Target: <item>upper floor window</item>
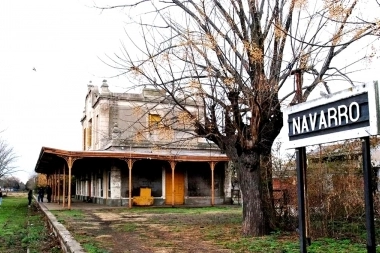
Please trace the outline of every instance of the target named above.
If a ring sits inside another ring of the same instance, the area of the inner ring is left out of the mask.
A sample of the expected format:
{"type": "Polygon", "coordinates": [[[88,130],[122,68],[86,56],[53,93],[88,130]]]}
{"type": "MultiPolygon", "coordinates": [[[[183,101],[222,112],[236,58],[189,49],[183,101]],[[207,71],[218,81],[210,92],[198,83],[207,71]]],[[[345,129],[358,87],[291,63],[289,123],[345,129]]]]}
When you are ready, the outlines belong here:
{"type": "Polygon", "coordinates": [[[152,129],[158,128],[158,127],[161,122],[161,116],[158,114],[149,114],[149,128],[152,129]]]}

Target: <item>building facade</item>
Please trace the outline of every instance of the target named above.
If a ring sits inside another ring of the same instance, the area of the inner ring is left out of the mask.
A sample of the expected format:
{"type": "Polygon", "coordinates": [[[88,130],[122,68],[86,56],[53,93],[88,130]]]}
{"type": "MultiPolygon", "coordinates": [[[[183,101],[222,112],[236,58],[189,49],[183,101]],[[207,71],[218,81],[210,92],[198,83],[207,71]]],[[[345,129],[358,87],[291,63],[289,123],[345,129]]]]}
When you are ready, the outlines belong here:
{"type": "MultiPolygon", "coordinates": [[[[44,173],[55,182],[58,174],[65,177],[69,174],[73,175],[75,179],[63,192],[80,200],[115,206],[136,204],[133,199],[137,200],[140,195],[142,189],[149,189],[154,205],[213,205],[231,203],[231,171],[228,166],[228,158],[212,143],[203,138],[198,138],[194,133],[194,129],[190,119],[181,111],[176,109],[172,100],[167,97],[164,92],[154,89],[145,88],[139,93],[114,93],[110,91],[105,79],[100,88],[89,83],[81,122],[83,135],[83,150],[75,153],[43,148],[35,171],[44,173]],[[44,161],[55,161],[55,166],[46,167],[44,161]],[[75,194],[68,194],[68,188],[75,194]]],[[[202,108],[193,100],[186,103],[186,109],[202,117],[202,108]]]]}

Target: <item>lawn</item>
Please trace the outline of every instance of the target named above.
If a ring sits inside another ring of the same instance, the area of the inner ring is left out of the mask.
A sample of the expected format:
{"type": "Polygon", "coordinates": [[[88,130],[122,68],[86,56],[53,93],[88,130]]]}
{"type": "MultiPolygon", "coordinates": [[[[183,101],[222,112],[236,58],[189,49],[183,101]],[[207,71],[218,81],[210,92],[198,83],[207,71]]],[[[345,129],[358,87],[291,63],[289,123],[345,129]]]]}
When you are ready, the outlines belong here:
{"type": "MultiPolygon", "coordinates": [[[[87,252],[92,253],[153,252],[238,252],[293,253],[299,252],[299,239],[296,233],[277,232],[267,236],[256,238],[240,236],[241,220],[241,207],[230,207],[182,208],[154,207],[144,208],[135,207],[131,209],[125,208],[84,210],[68,210],[52,212],[57,218],[71,233],[87,252]]],[[[3,204],[0,208],[0,252],[7,253],[28,252],[33,253],[60,253],[61,249],[56,239],[48,229],[43,215],[36,202],[28,209],[26,195],[24,194],[11,195],[3,198],[3,204]]],[[[354,243],[347,239],[343,240],[336,240],[329,237],[311,241],[312,245],[308,247],[308,252],[338,253],[343,252],[367,252],[365,244],[354,243]]]]}
{"type": "Polygon", "coordinates": [[[0,252],[5,253],[17,253],[21,252],[38,253],[58,253],[62,252],[56,239],[50,232],[46,225],[44,216],[36,203],[33,203],[31,207],[28,207],[27,193],[11,193],[7,196],[3,197],[3,202],[0,208],[0,252]]]}
{"type": "MultiPolygon", "coordinates": [[[[89,210],[53,211],[59,221],[63,223],[85,250],[90,253],[155,252],[249,252],[282,253],[299,252],[299,239],[296,233],[277,232],[268,236],[256,238],[240,236],[241,220],[241,208],[231,207],[183,208],[151,207],[147,208],[135,207],[131,209],[126,208],[89,210]]],[[[365,244],[354,243],[349,240],[337,240],[329,238],[314,240],[308,248],[308,252],[338,253],[343,252],[367,252],[365,244]]]]}

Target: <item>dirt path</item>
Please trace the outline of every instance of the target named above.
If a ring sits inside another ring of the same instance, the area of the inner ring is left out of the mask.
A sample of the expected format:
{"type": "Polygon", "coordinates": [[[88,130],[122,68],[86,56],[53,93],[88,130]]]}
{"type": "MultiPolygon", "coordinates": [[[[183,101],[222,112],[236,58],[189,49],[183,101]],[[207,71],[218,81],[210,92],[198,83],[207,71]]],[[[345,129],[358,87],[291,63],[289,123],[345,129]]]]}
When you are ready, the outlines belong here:
{"type": "MultiPolygon", "coordinates": [[[[206,234],[205,225],[214,219],[223,220],[223,215],[215,214],[190,215],[186,214],[149,214],[124,212],[119,210],[84,210],[85,217],[80,219],[71,219],[69,222],[65,220],[65,225],[69,231],[77,236],[85,236],[88,240],[88,244],[95,241],[101,244],[103,248],[110,252],[117,253],[133,252],[144,253],[156,252],[157,253],[177,253],[204,252],[219,253],[234,252],[227,249],[223,249],[222,245],[217,245],[206,239],[206,234]]],[[[87,242],[81,242],[82,244],[87,242]]]]}

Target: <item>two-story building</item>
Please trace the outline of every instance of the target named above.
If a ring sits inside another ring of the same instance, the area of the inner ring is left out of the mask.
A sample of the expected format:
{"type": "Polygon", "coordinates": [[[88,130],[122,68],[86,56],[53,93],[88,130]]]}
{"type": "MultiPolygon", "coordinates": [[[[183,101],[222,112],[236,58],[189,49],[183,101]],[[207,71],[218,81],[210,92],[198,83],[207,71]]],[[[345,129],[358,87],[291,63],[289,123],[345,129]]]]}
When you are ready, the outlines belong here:
{"type": "MultiPolygon", "coordinates": [[[[105,79],[100,88],[89,83],[85,103],[85,107],[81,121],[83,134],[83,151],[68,151],[43,147],[35,169],[36,172],[46,174],[49,182],[53,187],[53,195],[57,198],[63,194],[87,201],[110,205],[125,205],[140,204],[137,200],[142,189],[149,189],[149,196],[155,205],[179,205],[183,204],[196,205],[231,203],[231,173],[228,167],[228,158],[212,143],[195,135],[192,122],[182,110],[176,109],[173,101],[161,90],[145,88],[139,93],[115,93],[110,91],[105,79]]],[[[186,102],[186,110],[193,112],[202,120],[203,110],[195,100],[186,102]]]]}

